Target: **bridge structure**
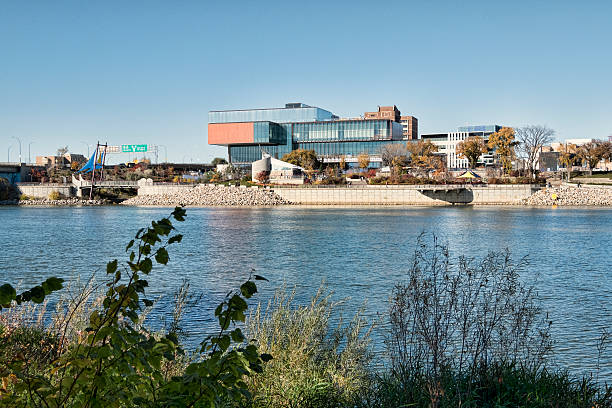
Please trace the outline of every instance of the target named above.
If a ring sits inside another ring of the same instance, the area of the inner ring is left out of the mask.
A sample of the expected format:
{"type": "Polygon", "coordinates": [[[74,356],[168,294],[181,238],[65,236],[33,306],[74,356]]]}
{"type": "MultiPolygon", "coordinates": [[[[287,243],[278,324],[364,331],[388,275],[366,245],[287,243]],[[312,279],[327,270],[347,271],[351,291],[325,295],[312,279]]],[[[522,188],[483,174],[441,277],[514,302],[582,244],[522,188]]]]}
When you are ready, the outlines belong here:
{"type": "MultiPolygon", "coordinates": [[[[121,180],[95,181],[93,184],[93,188],[131,188],[136,189],[146,185],[153,185],[152,179],[141,179],[137,181],[121,180]]],[[[82,197],[86,194],[88,194],[92,187],[92,181],[83,179],[80,174],[78,179],[73,174],[72,179],[72,185],[76,190],[77,197],[82,197]]]]}

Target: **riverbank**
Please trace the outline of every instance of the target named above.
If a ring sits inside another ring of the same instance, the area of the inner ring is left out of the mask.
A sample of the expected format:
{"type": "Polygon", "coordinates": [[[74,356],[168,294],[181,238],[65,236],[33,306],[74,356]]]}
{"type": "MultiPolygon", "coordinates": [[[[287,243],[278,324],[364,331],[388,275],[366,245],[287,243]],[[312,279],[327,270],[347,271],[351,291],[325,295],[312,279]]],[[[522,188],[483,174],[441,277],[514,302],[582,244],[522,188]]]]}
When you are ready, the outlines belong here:
{"type": "Polygon", "coordinates": [[[292,203],[269,190],[256,188],[244,188],[232,186],[210,185],[200,184],[194,187],[188,186],[177,190],[176,186],[172,186],[172,191],[166,192],[160,191],[156,194],[142,194],[124,201],[120,204],[134,206],[174,206],[178,205],[187,206],[270,206],[287,205],[292,203]]]}
{"type": "Polygon", "coordinates": [[[112,202],[102,199],[87,200],[76,198],[69,198],[53,200],[46,198],[31,198],[27,200],[16,200],[18,199],[0,201],[0,205],[36,206],[96,206],[111,205],[112,202]]]}
{"type": "Polygon", "coordinates": [[[561,187],[548,188],[538,191],[523,201],[523,205],[534,206],[550,206],[554,205],[563,206],[612,206],[612,188],[587,186],[578,187],[568,186],[559,186],[561,187]]]}

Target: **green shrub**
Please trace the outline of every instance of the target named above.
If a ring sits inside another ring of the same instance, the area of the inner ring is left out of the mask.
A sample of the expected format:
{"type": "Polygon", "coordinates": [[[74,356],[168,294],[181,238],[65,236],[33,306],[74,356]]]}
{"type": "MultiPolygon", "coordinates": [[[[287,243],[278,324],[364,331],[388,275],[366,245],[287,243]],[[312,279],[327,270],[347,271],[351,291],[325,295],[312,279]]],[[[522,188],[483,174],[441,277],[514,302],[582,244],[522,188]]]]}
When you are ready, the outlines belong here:
{"type": "Polygon", "coordinates": [[[27,201],[32,200],[32,197],[28,196],[30,195],[25,194],[21,194],[19,199],[21,200],[19,201],[27,201]]]}
{"type": "Polygon", "coordinates": [[[48,196],[49,200],[59,200],[63,198],[62,194],[57,191],[52,191],[48,196]]]}
{"type": "Polygon", "coordinates": [[[274,356],[273,360],[266,364],[262,373],[249,378],[247,382],[253,396],[250,405],[256,407],[332,407],[352,406],[369,388],[371,352],[369,346],[370,328],[358,313],[348,324],[332,327],[331,318],[340,305],[331,301],[330,295],[322,287],[307,306],[295,306],[294,301],[295,292],[288,293],[283,289],[277,291],[273,299],[264,311],[260,305],[247,322],[247,336],[255,340],[261,350],[274,356]]]}

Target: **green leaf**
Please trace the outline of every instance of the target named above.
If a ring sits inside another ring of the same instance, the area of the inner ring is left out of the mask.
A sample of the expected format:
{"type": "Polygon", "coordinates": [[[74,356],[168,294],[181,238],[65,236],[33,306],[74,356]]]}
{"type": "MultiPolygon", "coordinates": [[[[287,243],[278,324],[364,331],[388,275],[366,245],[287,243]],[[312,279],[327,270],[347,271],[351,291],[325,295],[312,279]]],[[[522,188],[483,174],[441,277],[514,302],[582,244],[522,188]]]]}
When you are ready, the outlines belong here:
{"type": "Polygon", "coordinates": [[[46,295],[50,294],[51,292],[59,290],[63,288],[63,284],[64,280],[60,278],[52,277],[44,281],[41,285],[46,295]]]}
{"type": "Polygon", "coordinates": [[[240,328],[236,328],[230,333],[231,335],[232,340],[237,343],[241,343],[245,338],[240,328]]]}
{"type": "Polygon", "coordinates": [[[157,263],[166,265],[167,264],[169,260],[169,256],[167,250],[164,248],[159,248],[155,256],[155,259],[157,263]]]}
{"type": "Polygon", "coordinates": [[[184,217],[186,216],[186,211],[181,207],[176,207],[174,211],[172,212],[172,216],[178,221],[184,221],[184,217]]]}
{"type": "Polygon", "coordinates": [[[257,292],[257,288],[254,282],[250,281],[247,281],[241,285],[240,289],[243,296],[248,299],[249,298],[254,294],[257,292]]]}
{"type": "Polygon", "coordinates": [[[116,272],[117,268],[118,261],[116,259],[112,261],[107,263],[107,274],[113,274],[116,272]]]}
{"type": "Polygon", "coordinates": [[[230,341],[230,337],[227,335],[223,335],[225,336],[221,336],[218,340],[218,343],[222,350],[225,351],[229,348],[231,342],[230,341]]]}
{"type": "Polygon", "coordinates": [[[135,241],[132,239],[128,244],[126,247],[125,251],[127,252],[134,244],[135,241]]]}
{"type": "Polygon", "coordinates": [[[145,258],[145,259],[141,261],[139,265],[139,269],[144,273],[147,274],[151,272],[152,268],[152,262],[150,258],[145,258]]]}
{"type": "Polygon", "coordinates": [[[43,302],[45,297],[45,293],[44,289],[40,286],[36,286],[29,290],[31,298],[31,300],[35,303],[41,303],[43,302]]]}
{"type": "Polygon", "coordinates": [[[261,355],[260,353],[260,358],[261,358],[263,362],[267,362],[273,359],[272,355],[271,355],[267,353],[262,353],[261,355]]]}
{"type": "Polygon", "coordinates": [[[270,282],[269,281],[269,280],[262,276],[258,275],[254,275],[255,280],[261,280],[270,282]]]}
{"type": "Polygon", "coordinates": [[[5,285],[0,286],[0,304],[3,305],[9,304],[10,302],[16,298],[16,291],[12,286],[8,284],[3,284],[5,285]]]}
{"type": "Polygon", "coordinates": [[[235,310],[242,311],[247,310],[248,306],[246,302],[237,294],[236,294],[230,299],[229,303],[230,307],[235,310]]]}
{"type": "Polygon", "coordinates": [[[145,306],[149,307],[153,305],[153,302],[152,301],[147,299],[143,299],[143,304],[144,302],[145,306]]]}
{"type": "Polygon", "coordinates": [[[183,236],[182,234],[178,234],[169,238],[168,243],[168,244],[179,243],[182,241],[183,236]]]}

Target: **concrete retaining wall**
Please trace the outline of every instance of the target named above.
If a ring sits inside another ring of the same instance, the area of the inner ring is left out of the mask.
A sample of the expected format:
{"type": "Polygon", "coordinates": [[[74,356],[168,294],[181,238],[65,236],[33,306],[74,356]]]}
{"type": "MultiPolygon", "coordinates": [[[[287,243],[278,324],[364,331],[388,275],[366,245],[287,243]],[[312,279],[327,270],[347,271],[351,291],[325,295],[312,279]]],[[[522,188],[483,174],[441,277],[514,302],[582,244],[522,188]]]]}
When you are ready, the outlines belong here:
{"type": "Polygon", "coordinates": [[[195,185],[191,185],[187,184],[183,185],[177,184],[157,184],[153,185],[141,185],[138,189],[138,195],[150,195],[169,194],[180,193],[190,189],[193,189],[195,185]]]}
{"type": "Polygon", "coordinates": [[[75,194],[75,190],[72,185],[60,184],[30,185],[32,184],[17,184],[20,194],[24,194],[31,197],[42,198],[48,198],[51,192],[59,192],[62,196],[67,197],[73,197],[75,194]]]}
{"type": "Polygon", "coordinates": [[[274,188],[273,191],[284,199],[297,204],[360,205],[368,204],[383,205],[439,205],[462,204],[516,204],[540,189],[538,185],[506,185],[481,187],[483,186],[468,187],[460,190],[438,190],[433,186],[431,191],[422,186],[376,186],[341,188],[274,188]]]}

